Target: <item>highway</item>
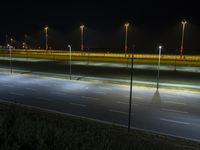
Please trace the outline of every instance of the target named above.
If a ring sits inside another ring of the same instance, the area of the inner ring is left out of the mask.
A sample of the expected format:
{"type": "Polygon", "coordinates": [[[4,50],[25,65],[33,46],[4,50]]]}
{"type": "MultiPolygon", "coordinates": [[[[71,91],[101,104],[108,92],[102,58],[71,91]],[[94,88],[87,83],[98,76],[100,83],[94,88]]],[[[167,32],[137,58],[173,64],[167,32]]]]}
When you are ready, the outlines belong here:
{"type": "MultiPolygon", "coordinates": [[[[129,90],[129,86],[120,86],[108,84],[104,84],[70,80],[47,78],[36,77],[28,75],[20,75],[0,74],[0,100],[37,107],[60,112],[84,117],[98,120],[127,126],[128,118],[129,90]]],[[[141,129],[148,130],[161,133],[200,141],[200,93],[195,93],[184,91],[160,90],[158,91],[152,88],[145,88],[133,87],[133,101],[132,110],[131,127],[141,129]]]]}

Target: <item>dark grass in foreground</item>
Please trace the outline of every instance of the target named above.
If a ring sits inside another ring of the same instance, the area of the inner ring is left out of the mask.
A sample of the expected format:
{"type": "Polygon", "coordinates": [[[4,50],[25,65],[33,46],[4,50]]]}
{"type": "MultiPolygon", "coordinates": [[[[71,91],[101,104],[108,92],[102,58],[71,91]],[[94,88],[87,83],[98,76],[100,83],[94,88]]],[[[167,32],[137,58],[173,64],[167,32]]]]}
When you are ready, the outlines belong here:
{"type": "Polygon", "coordinates": [[[127,129],[110,125],[103,124],[75,117],[74,117],[46,112],[40,110],[17,105],[4,103],[0,103],[0,149],[5,150],[64,150],[79,150],[77,149],[86,150],[128,150],[173,150],[171,149],[180,150],[185,150],[200,149],[200,144],[193,142],[175,138],[138,131],[132,130],[130,134],[127,133],[127,129]]]}

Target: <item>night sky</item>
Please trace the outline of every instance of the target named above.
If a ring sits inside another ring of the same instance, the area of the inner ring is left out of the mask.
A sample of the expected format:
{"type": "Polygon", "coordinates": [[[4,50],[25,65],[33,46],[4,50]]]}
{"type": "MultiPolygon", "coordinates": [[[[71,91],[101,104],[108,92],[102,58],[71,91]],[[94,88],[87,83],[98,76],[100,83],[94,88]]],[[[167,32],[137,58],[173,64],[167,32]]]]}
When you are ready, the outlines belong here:
{"type": "Polygon", "coordinates": [[[39,1],[35,0],[24,1],[24,0],[13,1],[6,0],[8,1],[1,1],[0,10],[0,16],[1,20],[0,29],[0,44],[2,45],[6,43],[5,36],[7,34],[18,41],[23,41],[24,34],[28,35],[30,40],[30,44],[43,47],[44,35],[44,31],[43,29],[45,25],[49,25],[49,36],[52,48],[64,48],[69,43],[78,50],[80,41],[79,28],[80,24],[85,24],[87,28],[85,32],[85,46],[89,49],[95,48],[104,49],[114,49],[118,50],[123,49],[124,34],[124,30],[123,26],[126,21],[130,22],[132,25],[129,32],[129,47],[134,44],[138,51],[145,52],[154,53],[158,44],[163,44],[167,53],[174,53],[180,47],[181,29],[180,21],[185,18],[189,22],[186,29],[185,46],[185,53],[200,53],[200,45],[198,44],[200,39],[200,18],[197,1],[168,1],[164,0],[156,1],[146,1],[142,0],[122,1],[107,0],[97,1],[81,1],[75,0],[71,1],[67,0],[63,1],[57,0],[43,0],[39,1]]]}

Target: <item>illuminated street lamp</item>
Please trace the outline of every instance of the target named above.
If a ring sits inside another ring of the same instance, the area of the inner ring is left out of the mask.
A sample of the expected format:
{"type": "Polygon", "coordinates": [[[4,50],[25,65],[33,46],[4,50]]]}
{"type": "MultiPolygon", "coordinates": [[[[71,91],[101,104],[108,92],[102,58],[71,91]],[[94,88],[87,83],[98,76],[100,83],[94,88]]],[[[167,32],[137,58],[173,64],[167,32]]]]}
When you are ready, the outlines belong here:
{"type": "Polygon", "coordinates": [[[128,47],[128,29],[130,24],[129,23],[125,23],[124,28],[125,26],[125,45],[124,49],[125,51],[125,55],[126,55],[128,47]]]}
{"type": "Polygon", "coordinates": [[[85,26],[83,25],[80,26],[81,34],[81,44],[80,48],[81,46],[81,50],[83,53],[84,43],[84,30],[85,26]]]}
{"type": "Polygon", "coordinates": [[[185,33],[185,29],[187,22],[186,20],[182,20],[181,25],[182,23],[182,37],[181,42],[180,55],[182,56],[184,48],[184,39],[185,33]]]}
{"type": "Polygon", "coordinates": [[[46,40],[45,47],[47,51],[48,49],[48,27],[47,26],[43,29],[45,29],[45,34],[46,40]]]}
{"type": "Polygon", "coordinates": [[[22,48],[25,49],[26,49],[26,43],[24,41],[22,44],[22,48]]]}
{"type": "Polygon", "coordinates": [[[10,43],[8,47],[15,48],[15,44],[17,43],[15,43],[16,41],[12,38],[10,38],[10,43]]]}
{"type": "Polygon", "coordinates": [[[158,69],[157,80],[157,91],[159,88],[160,74],[160,62],[162,49],[162,48],[161,44],[158,48],[159,48],[159,52],[158,63],[158,68],[157,71],[158,69]]]}

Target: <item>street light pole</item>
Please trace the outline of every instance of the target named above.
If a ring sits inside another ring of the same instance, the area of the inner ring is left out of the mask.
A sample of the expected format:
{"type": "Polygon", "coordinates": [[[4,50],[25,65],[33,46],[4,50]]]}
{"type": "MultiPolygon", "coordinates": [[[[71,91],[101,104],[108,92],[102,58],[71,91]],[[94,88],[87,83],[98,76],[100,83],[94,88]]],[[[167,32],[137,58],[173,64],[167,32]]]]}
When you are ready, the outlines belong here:
{"type": "Polygon", "coordinates": [[[132,91],[133,77],[133,70],[134,56],[134,47],[133,45],[132,56],[131,70],[131,74],[130,87],[130,95],[129,108],[129,112],[128,127],[128,132],[130,132],[131,120],[131,115],[132,101],[132,91]]]}
{"type": "Polygon", "coordinates": [[[6,45],[8,45],[8,34],[6,34],[6,45]]]}
{"type": "Polygon", "coordinates": [[[130,24],[129,23],[125,23],[124,28],[125,26],[125,48],[124,46],[125,53],[125,57],[127,52],[128,46],[128,29],[130,24]]]}
{"type": "Polygon", "coordinates": [[[84,30],[85,26],[83,25],[80,26],[81,34],[81,47],[80,45],[81,49],[81,52],[83,52],[84,46],[84,30]]]}
{"type": "Polygon", "coordinates": [[[26,58],[28,62],[28,54],[27,47],[28,49],[27,44],[27,35],[25,33],[24,37],[25,43],[24,47],[26,52],[26,58]]]}
{"type": "Polygon", "coordinates": [[[70,81],[71,79],[71,46],[69,44],[68,47],[70,51],[70,81]]]}
{"type": "Polygon", "coordinates": [[[177,57],[178,53],[177,55],[178,51],[178,48],[175,52],[175,64],[174,69],[175,73],[177,69],[177,57]]]}
{"type": "Polygon", "coordinates": [[[25,48],[26,50],[27,48],[27,34],[24,35],[25,48]]]}
{"type": "Polygon", "coordinates": [[[13,73],[12,66],[12,54],[11,49],[12,51],[12,46],[8,44],[9,51],[10,57],[10,69],[11,75],[13,73]]]}
{"type": "Polygon", "coordinates": [[[158,67],[157,71],[158,69],[157,80],[157,91],[159,89],[159,85],[160,77],[160,62],[161,56],[162,46],[159,46],[159,54],[158,63],[158,67]]]}
{"type": "Polygon", "coordinates": [[[45,35],[46,39],[45,46],[46,50],[48,50],[48,27],[46,25],[45,30],[45,35]]]}
{"type": "MultiPolygon", "coordinates": [[[[6,44],[8,47],[9,42],[8,41],[8,34],[6,34],[5,38],[6,36],[6,44]]],[[[5,56],[6,58],[6,55],[5,56]]]]}
{"type": "Polygon", "coordinates": [[[185,29],[187,22],[188,21],[184,20],[181,22],[182,26],[182,35],[181,42],[180,55],[182,56],[184,48],[184,39],[185,33],[185,29]]]}
{"type": "MultiPolygon", "coordinates": [[[[14,45],[14,39],[12,37],[10,40],[10,47],[12,45],[14,45]]],[[[15,46],[13,46],[13,47],[14,47],[15,46]]]]}

